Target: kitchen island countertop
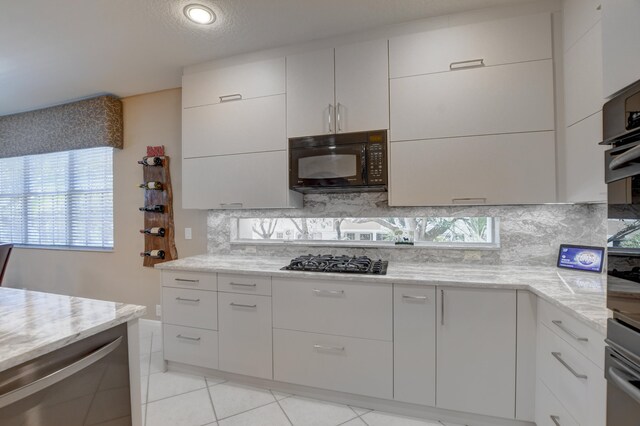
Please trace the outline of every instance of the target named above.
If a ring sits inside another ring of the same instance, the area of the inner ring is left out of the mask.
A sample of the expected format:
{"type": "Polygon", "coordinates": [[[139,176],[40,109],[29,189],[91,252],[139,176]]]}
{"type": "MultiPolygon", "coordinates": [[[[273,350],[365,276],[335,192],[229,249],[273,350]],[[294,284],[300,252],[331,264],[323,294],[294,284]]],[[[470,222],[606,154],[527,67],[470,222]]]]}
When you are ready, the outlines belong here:
{"type": "Polygon", "coordinates": [[[609,316],[609,312],[606,307],[606,274],[587,273],[559,269],[555,267],[533,267],[431,263],[427,262],[420,264],[390,262],[386,275],[305,272],[281,270],[291,259],[251,255],[243,256],[209,255],[199,255],[155,265],[157,269],[201,272],[234,273],[258,275],[268,275],[274,277],[296,277],[312,279],[381,282],[403,284],[515,289],[520,290],[528,290],[601,333],[606,334],[606,322],[609,316]]]}
{"type": "Polygon", "coordinates": [[[75,297],[4,287],[0,287],[0,372],[5,370],[123,323],[139,318],[145,314],[146,308],[142,306],[75,297]]]}

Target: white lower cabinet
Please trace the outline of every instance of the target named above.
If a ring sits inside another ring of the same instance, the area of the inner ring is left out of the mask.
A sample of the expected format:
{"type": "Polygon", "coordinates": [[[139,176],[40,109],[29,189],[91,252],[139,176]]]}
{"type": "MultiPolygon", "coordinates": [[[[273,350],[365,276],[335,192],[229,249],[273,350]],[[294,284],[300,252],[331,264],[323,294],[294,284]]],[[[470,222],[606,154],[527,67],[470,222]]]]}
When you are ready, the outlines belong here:
{"type": "Polygon", "coordinates": [[[164,323],[163,326],[163,335],[164,357],[166,360],[208,368],[214,369],[218,369],[218,331],[200,329],[191,327],[177,326],[164,323]]]}
{"type": "Polygon", "coordinates": [[[173,325],[180,325],[213,330],[218,330],[217,323],[218,318],[217,311],[217,292],[164,287],[162,291],[163,310],[164,322],[173,325]]]}
{"type": "Polygon", "coordinates": [[[570,415],[562,404],[552,392],[538,379],[536,386],[536,407],[535,411],[536,423],[537,426],[579,426],[575,419],[570,415]]]}
{"type": "Polygon", "coordinates": [[[431,406],[435,406],[436,394],[436,350],[434,344],[436,340],[436,287],[426,286],[394,285],[394,399],[400,401],[431,406]]]}
{"type": "Polygon", "coordinates": [[[506,418],[515,418],[516,362],[516,290],[503,290],[437,287],[437,372],[436,405],[440,408],[506,418]]]}
{"type": "Polygon", "coordinates": [[[218,297],[219,325],[219,369],[225,371],[268,379],[272,379],[272,350],[271,297],[244,294],[224,293],[220,292],[218,297]]]}
{"type": "Polygon", "coordinates": [[[320,388],[380,398],[393,399],[393,351],[392,342],[286,330],[274,329],[274,380],[320,388]]]}

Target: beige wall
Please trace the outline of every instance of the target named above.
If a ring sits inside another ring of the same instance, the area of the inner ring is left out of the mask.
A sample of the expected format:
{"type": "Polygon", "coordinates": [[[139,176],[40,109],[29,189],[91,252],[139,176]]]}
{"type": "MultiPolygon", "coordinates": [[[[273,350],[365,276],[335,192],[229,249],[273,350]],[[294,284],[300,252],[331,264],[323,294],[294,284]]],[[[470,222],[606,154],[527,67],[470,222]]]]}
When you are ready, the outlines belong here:
{"type": "Polygon", "coordinates": [[[160,303],[159,272],[142,266],[142,259],[138,256],[145,246],[143,238],[138,232],[143,226],[143,217],[137,208],[143,204],[143,192],[136,185],[142,181],[142,169],[136,162],[145,154],[147,145],[164,145],[167,153],[171,158],[171,170],[174,195],[176,242],[179,258],[206,252],[206,211],[186,210],[181,209],[181,89],[172,89],[159,92],[124,98],[124,150],[114,150],[114,250],[110,253],[60,250],[15,249],[10,260],[4,285],[48,292],[146,305],[148,318],[155,318],[155,305],[160,303]],[[192,227],[193,240],[184,240],[184,227],[192,227]]]}

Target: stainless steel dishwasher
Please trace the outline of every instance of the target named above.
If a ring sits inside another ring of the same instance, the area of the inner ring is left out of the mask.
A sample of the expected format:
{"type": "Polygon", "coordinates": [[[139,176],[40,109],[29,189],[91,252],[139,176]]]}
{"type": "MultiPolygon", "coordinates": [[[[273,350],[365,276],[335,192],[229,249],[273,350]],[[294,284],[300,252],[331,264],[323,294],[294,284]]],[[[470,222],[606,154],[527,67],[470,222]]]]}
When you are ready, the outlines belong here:
{"type": "Polygon", "coordinates": [[[131,410],[127,334],[126,323],[74,343],[4,371],[0,373],[0,426],[71,426],[90,425],[117,420],[118,425],[131,425],[131,410]]]}

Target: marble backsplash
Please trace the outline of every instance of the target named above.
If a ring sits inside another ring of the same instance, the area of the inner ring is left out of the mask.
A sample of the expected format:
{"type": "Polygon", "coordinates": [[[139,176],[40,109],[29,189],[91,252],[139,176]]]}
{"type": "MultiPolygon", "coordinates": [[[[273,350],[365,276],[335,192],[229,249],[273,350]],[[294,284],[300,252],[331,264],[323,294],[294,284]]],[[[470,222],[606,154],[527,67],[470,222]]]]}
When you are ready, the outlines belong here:
{"type": "Polygon", "coordinates": [[[357,194],[306,194],[303,209],[235,210],[210,210],[208,216],[208,252],[212,254],[245,254],[285,257],[292,257],[305,253],[322,253],[360,255],[412,263],[422,262],[542,266],[555,264],[559,245],[563,243],[604,246],[606,242],[606,204],[563,204],[541,205],[421,207],[388,207],[387,193],[361,193],[357,194]],[[250,217],[377,217],[407,216],[432,217],[490,216],[499,218],[500,249],[442,249],[413,247],[367,248],[328,247],[289,245],[231,244],[231,229],[233,218],[250,217]]]}

